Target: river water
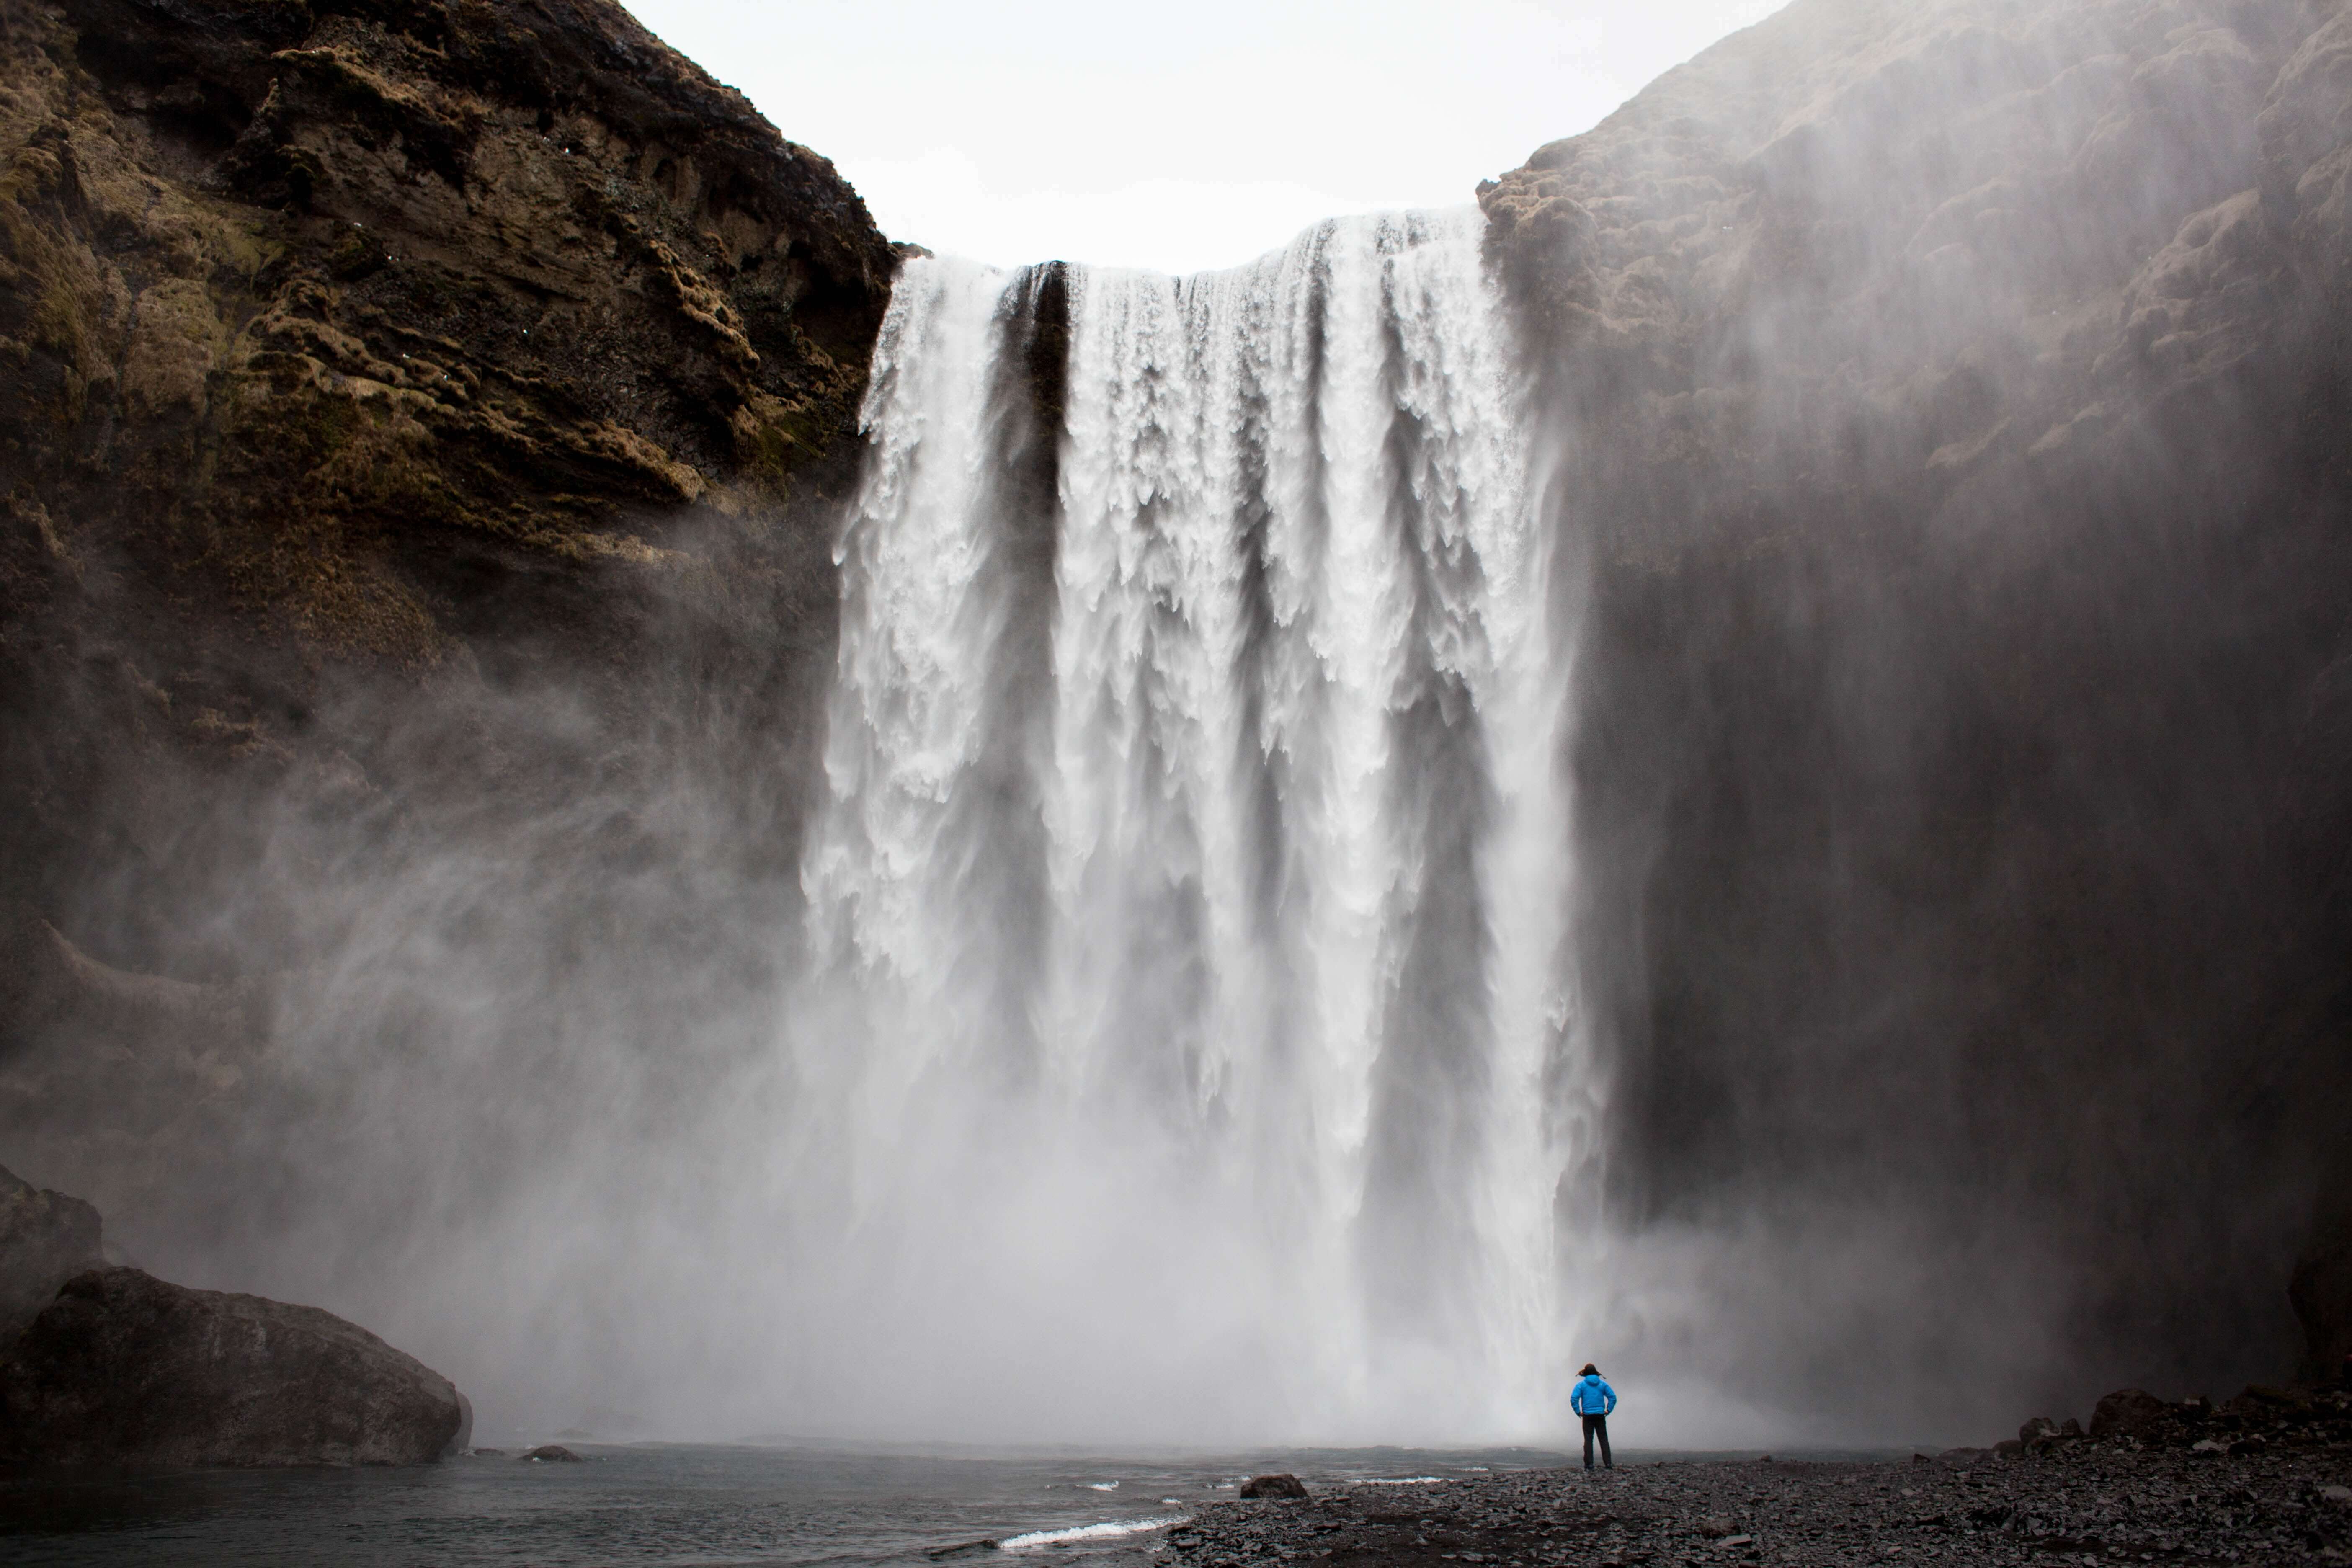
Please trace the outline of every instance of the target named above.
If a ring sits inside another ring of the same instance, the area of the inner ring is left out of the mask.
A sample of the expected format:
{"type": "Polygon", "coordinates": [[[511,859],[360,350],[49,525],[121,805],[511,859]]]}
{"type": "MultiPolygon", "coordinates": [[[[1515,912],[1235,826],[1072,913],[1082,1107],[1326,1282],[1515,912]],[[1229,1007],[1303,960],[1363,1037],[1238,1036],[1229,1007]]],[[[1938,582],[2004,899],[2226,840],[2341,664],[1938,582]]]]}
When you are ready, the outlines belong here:
{"type": "Polygon", "coordinates": [[[476,1457],[418,1468],[182,1473],[138,1478],[16,1478],[0,1483],[0,1559],[12,1564],[276,1563],[297,1564],[929,1564],[934,1552],[983,1540],[999,1543],[938,1560],[965,1565],[1138,1552],[1202,1502],[1232,1498],[1247,1474],[1288,1469],[1315,1487],[1416,1487],[1442,1479],[1565,1462],[1538,1451],[1317,1450],[1097,1459],[1075,1454],[884,1451],[852,1453],[754,1446],[579,1445],[579,1465],[476,1457]]]}

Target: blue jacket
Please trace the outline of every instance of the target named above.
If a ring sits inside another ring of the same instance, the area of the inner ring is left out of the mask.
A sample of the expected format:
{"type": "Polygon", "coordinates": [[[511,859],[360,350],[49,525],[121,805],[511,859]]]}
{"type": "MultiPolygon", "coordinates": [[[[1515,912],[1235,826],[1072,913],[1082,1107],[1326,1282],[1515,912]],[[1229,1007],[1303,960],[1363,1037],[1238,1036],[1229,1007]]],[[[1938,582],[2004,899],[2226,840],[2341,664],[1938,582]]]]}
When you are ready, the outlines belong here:
{"type": "Polygon", "coordinates": [[[1570,1403],[1572,1411],[1580,1415],[1604,1415],[1613,1411],[1619,1399],[1614,1391],[1599,1374],[1588,1374],[1580,1379],[1571,1391],[1570,1403]]]}

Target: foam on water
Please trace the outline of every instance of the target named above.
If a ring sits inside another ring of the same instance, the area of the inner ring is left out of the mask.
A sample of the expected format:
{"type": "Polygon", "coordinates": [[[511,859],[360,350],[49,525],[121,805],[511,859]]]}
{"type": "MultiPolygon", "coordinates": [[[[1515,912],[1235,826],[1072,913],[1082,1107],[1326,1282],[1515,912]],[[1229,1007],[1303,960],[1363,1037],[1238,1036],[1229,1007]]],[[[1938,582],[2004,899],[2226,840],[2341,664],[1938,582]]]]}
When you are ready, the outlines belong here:
{"type": "Polygon", "coordinates": [[[1036,1531],[1013,1537],[1000,1543],[1001,1550],[1011,1553],[1084,1542],[1095,1542],[1171,1529],[1185,1521],[1180,1518],[1124,1521],[1110,1521],[1065,1529],[1036,1531]]]}

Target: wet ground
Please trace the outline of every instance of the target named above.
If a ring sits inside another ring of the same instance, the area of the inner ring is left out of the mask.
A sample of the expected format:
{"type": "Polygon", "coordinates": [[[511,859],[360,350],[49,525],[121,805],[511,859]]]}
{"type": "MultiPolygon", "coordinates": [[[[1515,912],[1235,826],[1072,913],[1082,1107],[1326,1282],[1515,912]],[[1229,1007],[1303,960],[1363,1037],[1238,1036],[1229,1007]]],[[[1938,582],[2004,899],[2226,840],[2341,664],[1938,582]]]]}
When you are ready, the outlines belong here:
{"type": "Polygon", "coordinates": [[[1542,1470],[1456,1480],[1413,1489],[1360,1487],[1319,1490],[1305,1501],[1213,1504],[1170,1535],[1154,1555],[1172,1568],[1235,1568],[1300,1561],[1324,1568],[1591,1565],[1948,1562],[2048,1565],[2063,1563],[2296,1563],[2352,1561],[2352,1444],[2242,1457],[2080,1443],[2019,1458],[1985,1452],[1900,1463],[1672,1460],[1625,1465],[1613,1471],[1542,1470]]]}

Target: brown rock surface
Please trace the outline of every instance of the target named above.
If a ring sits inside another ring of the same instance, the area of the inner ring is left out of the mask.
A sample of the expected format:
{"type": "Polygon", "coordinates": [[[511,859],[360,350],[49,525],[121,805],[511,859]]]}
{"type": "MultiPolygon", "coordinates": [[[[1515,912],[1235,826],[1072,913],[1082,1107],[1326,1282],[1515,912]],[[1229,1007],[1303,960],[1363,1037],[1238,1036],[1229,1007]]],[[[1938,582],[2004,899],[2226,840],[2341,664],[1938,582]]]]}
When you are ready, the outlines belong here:
{"type": "Polygon", "coordinates": [[[426,1464],[463,1448],[471,1426],[465,1402],[448,1381],[358,1327],[320,1310],[167,1284],[133,1268],[102,1268],[73,1278],[0,1361],[0,1457],[31,1464],[257,1467],[426,1464]]]}
{"type": "Polygon", "coordinates": [[[500,700],[536,679],[561,681],[608,777],[676,763],[651,750],[650,726],[739,738],[747,723],[695,724],[718,711],[763,720],[762,755],[793,766],[834,611],[828,503],[854,468],[853,421],[896,258],[834,170],[603,0],[367,5],[74,0],[10,6],[0,18],[0,570],[1,899],[13,899],[133,971],[219,968],[246,933],[196,944],[187,932],[226,865],[259,853],[248,803],[258,794],[348,816],[432,788],[473,803],[577,793],[578,766],[500,729],[500,700]],[[89,885],[116,879],[97,915],[89,885]]]}

